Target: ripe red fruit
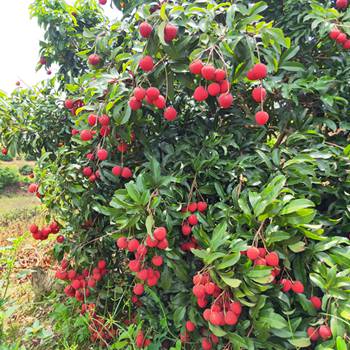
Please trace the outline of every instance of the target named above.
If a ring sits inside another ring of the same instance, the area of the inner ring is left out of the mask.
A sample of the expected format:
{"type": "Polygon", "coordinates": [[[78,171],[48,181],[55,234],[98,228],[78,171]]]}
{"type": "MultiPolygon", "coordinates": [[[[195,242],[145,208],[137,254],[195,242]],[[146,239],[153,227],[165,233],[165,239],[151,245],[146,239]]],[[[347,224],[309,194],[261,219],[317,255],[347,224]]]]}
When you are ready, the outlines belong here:
{"type": "Polygon", "coordinates": [[[209,80],[214,80],[215,78],[215,68],[211,65],[204,65],[201,71],[201,74],[204,79],[209,80]]]}
{"type": "Polygon", "coordinates": [[[295,293],[299,294],[304,292],[304,286],[300,281],[296,281],[292,283],[292,289],[295,293]]]}
{"type": "Polygon", "coordinates": [[[77,289],[81,288],[81,285],[80,280],[73,280],[71,285],[72,285],[73,288],[77,290],[77,289]]]}
{"type": "Polygon", "coordinates": [[[154,230],[153,235],[158,241],[161,241],[165,239],[167,234],[167,231],[165,227],[159,227],[154,230]]]}
{"type": "Polygon", "coordinates": [[[266,266],[267,264],[265,259],[263,258],[258,257],[254,262],[255,265],[259,265],[266,266]]]}
{"type": "Polygon", "coordinates": [[[231,303],[230,306],[231,311],[233,311],[236,315],[240,315],[242,311],[242,307],[240,302],[239,301],[235,301],[231,303]]]}
{"type": "Polygon", "coordinates": [[[330,31],[329,36],[330,38],[334,40],[338,39],[337,38],[341,33],[341,31],[336,28],[334,28],[330,31]]]}
{"type": "Polygon", "coordinates": [[[95,182],[97,177],[96,176],[95,174],[94,174],[90,176],[89,179],[90,182],[95,182]]]}
{"type": "Polygon", "coordinates": [[[175,108],[171,106],[167,108],[166,109],[164,112],[164,118],[169,121],[171,121],[175,120],[177,116],[177,112],[175,108]]]}
{"type": "Polygon", "coordinates": [[[109,135],[111,131],[111,128],[108,126],[102,126],[100,130],[100,135],[103,137],[105,137],[109,135]]]}
{"type": "Polygon", "coordinates": [[[227,94],[221,94],[218,99],[218,104],[219,102],[220,107],[226,109],[231,107],[233,100],[233,96],[229,93],[225,93],[227,94]]]}
{"type": "Polygon", "coordinates": [[[146,90],[146,96],[152,101],[158,98],[160,94],[160,93],[159,89],[154,87],[151,87],[146,90]]]}
{"type": "Polygon", "coordinates": [[[131,253],[132,252],[136,251],[139,246],[139,242],[138,240],[134,238],[135,239],[131,239],[128,243],[128,249],[131,253]]]}
{"type": "Polygon", "coordinates": [[[197,203],[197,208],[199,212],[203,212],[206,211],[207,207],[208,206],[206,202],[201,201],[197,203]]]}
{"type": "Polygon", "coordinates": [[[277,253],[276,252],[272,252],[268,254],[267,254],[265,258],[266,262],[268,266],[272,266],[275,267],[279,265],[279,257],[277,253]]]}
{"type": "Polygon", "coordinates": [[[254,75],[256,80],[259,79],[259,80],[262,79],[266,78],[267,74],[267,66],[265,64],[259,63],[255,65],[254,65],[253,69],[252,67],[253,73],[254,75]]]}
{"type": "Polygon", "coordinates": [[[217,96],[220,92],[221,91],[220,84],[216,83],[210,83],[208,87],[208,91],[209,95],[213,96],[217,96]]]}
{"type": "Polygon", "coordinates": [[[101,5],[105,5],[107,2],[107,0],[99,0],[99,4],[101,5]]]}
{"type": "Polygon", "coordinates": [[[190,235],[192,230],[191,226],[190,226],[187,224],[183,224],[182,227],[182,233],[185,237],[186,236],[190,235]]]}
{"type": "Polygon", "coordinates": [[[208,97],[208,93],[206,89],[204,87],[200,86],[196,88],[193,95],[194,99],[199,102],[206,100],[208,97]]]}
{"type": "Polygon", "coordinates": [[[116,166],[112,168],[112,171],[113,175],[118,176],[120,176],[122,171],[122,167],[118,166],[116,166]]]}
{"type": "Polygon", "coordinates": [[[144,269],[142,270],[137,273],[137,278],[139,278],[141,280],[145,281],[148,277],[148,273],[147,269],[144,269]]]}
{"type": "Polygon", "coordinates": [[[265,257],[267,253],[266,249],[262,247],[258,248],[259,250],[259,255],[261,258],[265,258],[265,257]]]}
{"type": "Polygon", "coordinates": [[[32,224],[29,229],[32,234],[34,234],[38,232],[38,230],[39,230],[37,225],[33,224],[32,224]]]}
{"type": "Polygon", "coordinates": [[[237,324],[238,320],[238,318],[235,313],[234,313],[231,311],[227,311],[225,317],[225,323],[228,325],[233,325],[237,324]]]}
{"type": "Polygon", "coordinates": [[[107,264],[105,260],[99,260],[97,265],[99,269],[103,269],[102,270],[106,268],[107,264]]]}
{"type": "Polygon", "coordinates": [[[135,260],[131,260],[128,265],[129,269],[133,272],[139,272],[140,270],[141,264],[140,266],[140,261],[136,259],[135,260]]]}
{"type": "Polygon", "coordinates": [[[133,289],[134,294],[139,296],[143,294],[144,292],[144,286],[141,284],[139,283],[135,285],[133,289]]]}
{"type": "Polygon", "coordinates": [[[178,27],[172,24],[169,23],[165,25],[164,32],[164,38],[166,42],[170,42],[176,38],[178,30],[178,27]]]}
{"type": "Polygon", "coordinates": [[[41,65],[45,65],[47,62],[46,58],[42,56],[41,56],[39,60],[39,62],[41,65]]]}
{"type": "Polygon", "coordinates": [[[157,247],[158,248],[162,250],[163,250],[167,249],[169,245],[167,239],[163,239],[162,241],[158,242],[157,247]]]}
{"type": "Polygon", "coordinates": [[[90,278],[87,283],[87,284],[90,288],[94,288],[96,286],[96,282],[94,278],[90,278]]]}
{"type": "Polygon", "coordinates": [[[343,48],[347,50],[349,50],[350,48],[350,40],[346,40],[343,45],[343,48]]]}
{"type": "Polygon", "coordinates": [[[64,236],[60,235],[58,237],[57,235],[56,241],[59,243],[63,243],[65,239],[64,236]]]}
{"type": "Polygon", "coordinates": [[[253,80],[257,80],[257,78],[253,70],[254,69],[252,69],[248,71],[247,74],[247,78],[252,81],[253,80]]]}
{"type": "Polygon", "coordinates": [[[319,334],[322,339],[325,340],[329,339],[332,335],[331,329],[327,326],[325,325],[321,325],[323,326],[320,326],[319,330],[319,334]]]}
{"type": "Polygon", "coordinates": [[[225,79],[226,77],[226,72],[222,69],[216,69],[215,72],[215,79],[218,83],[219,82],[225,79]]]}
{"type": "Polygon", "coordinates": [[[108,157],[108,151],[104,149],[99,149],[97,152],[97,158],[101,161],[103,161],[107,159],[108,157]]]}
{"type": "Polygon", "coordinates": [[[286,279],[282,279],[280,282],[280,283],[282,286],[282,290],[283,292],[287,292],[291,290],[292,286],[292,282],[291,281],[286,279]]]}
{"type": "Polygon", "coordinates": [[[134,97],[139,101],[143,100],[145,98],[146,94],[146,90],[144,88],[140,87],[136,87],[134,90],[134,97]]]}
{"type": "Polygon", "coordinates": [[[212,282],[208,282],[205,286],[205,290],[206,294],[211,295],[213,295],[215,291],[215,287],[216,287],[214,283],[212,282]]]}
{"type": "Polygon", "coordinates": [[[266,90],[262,87],[256,87],[258,88],[254,88],[252,92],[252,98],[253,98],[255,102],[259,103],[265,100],[266,98],[266,90]]]}
{"type": "Polygon", "coordinates": [[[311,296],[310,299],[310,301],[317,310],[321,309],[322,303],[321,299],[319,297],[315,296],[311,296]]]}
{"type": "Polygon", "coordinates": [[[191,332],[195,331],[196,327],[194,323],[190,321],[187,321],[185,325],[186,328],[188,332],[191,332]]]}
{"type": "Polygon", "coordinates": [[[148,235],[146,238],[146,245],[151,248],[153,248],[157,246],[158,245],[158,241],[155,239],[154,241],[151,237],[151,236],[148,235]]]}
{"type": "Polygon", "coordinates": [[[93,136],[90,130],[82,130],[80,133],[80,137],[82,141],[87,141],[91,140],[93,136]]]}
{"type": "Polygon", "coordinates": [[[344,9],[348,7],[348,0],[337,0],[335,5],[337,9],[344,9]]]}
{"type": "Polygon", "coordinates": [[[163,258],[160,256],[154,256],[152,259],[152,264],[157,267],[160,267],[163,263],[163,258]]]}
{"type": "Polygon", "coordinates": [[[160,95],[159,96],[159,97],[153,101],[153,104],[159,109],[164,109],[166,105],[166,101],[164,96],[160,95]]]}
{"type": "Polygon", "coordinates": [[[121,173],[122,178],[127,179],[131,178],[132,176],[132,171],[127,167],[123,167],[121,173]]]}
{"type": "Polygon", "coordinates": [[[98,118],[98,121],[101,126],[108,126],[110,122],[110,118],[106,115],[104,114],[98,118]]]}
{"type": "Polygon", "coordinates": [[[88,124],[91,126],[97,125],[96,124],[98,117],[97,115],[91,114],[88,117],[88,124]]]}
{"type": "Polygon", "coordinates": [[[223,93],[227,93],[230,89],[230,83],[226,80],[224,80],[220,82],[220,92],[223,93]]]}
{"type": "Polygon", "coordinates": [[[189,216],[188,219],[188,223],[192,226],[194,226],[198,224],[198,219],[196,215],[194,214],[193,214],[189,216]]]}
{"type": "Polygon", "coordinates": [[[310,340],[315,341],[317,341],[320,335],[319,336],[319,332],[317,328],[312,327],[308,327],[307,331],[308,337],[309,335],[310,340]]]}
{"type": "Polygon", "coordinates": [[[83,170],[83,175],[87,177],[91,176],[93,172],[92,168],[90,167],[84,167],[83,170]]]}
{"type": "Polygon", "coordinates": [[[257,124],[260,125],[264,125],[268,122],[269,118],[269,114],[268,113],[263,111],[260,111],[256,113],[255,118],[257,124]]]}
{"type": "Polygon", "coordinates": [[[201,342],[202,348],[204,350],[211,350],[212,346],[210,341],[206,338],[203,338],[201,342]]]}
{"type": "Polygon", "coordinates": [[[247,249],[247,256],[250,260],[254,260],[258,258],[259,256],[259,252],[258,248],[254,247],[251,247],[247,249]]]}
{"type": "Polygon", "coordinates": [[[29,193],[34,193],[38,191],[38,185],[34,183],[33,183],[29,185],[28,190],[29,193]]]}
{"type": "Polygon", "coordinates": [[[64,104],[65,108],[70,109],[72,109],[74,105],[74,101],[70,99],[66,99],[68,100],[65,100],[64,104]]]}
{"type": "Polygon", "coordinates": [[[146,56],[142,58],[139,63],[139,67],[145,72],[149,72],[153,70],[154,65],[153,60],[151,56],[146,56]]]}
{"type": "Polygon", "coordinates": [[[336,41],[337,43],[342,44],[346,42],[347,38],[346,34],[342,33],[341,33],[337,36],[336,41]]]}
{"type": "Polygon", "coordinates": [[[101,59],[99,55],[95,54],[91,54],[88,58],[88,63],[94,66],[98,65],[101,61],[101,59]]]}
{"type": "Polygon", "coordinates": [[[141,108],[142,104],[136,97],[132,97],[129,101],[129,105],[132,110],[137,110],[141,108]]]}
{"type": "Polygon", "coordinates": [[[189,66],[189,69],[192,74],[196,74],[197,75],[201,74],[201,71],[203,67],[203,65],[202,61],[198,60],[193,61],[189,66]]]}
{"type": "Polygon", "coordinates": [[[149,23],[145,21],[146,22],[142,22],[139,27],[140,35],[144,38],[149,38],[153,30],[153,28],[149,23]]]}
{"type": "Polygon", "coordinates": [[[205,296],[205,287],[203,285],[199,284],[196,285],[195,284],[192,290],[194,295],[198,298],[204,298],[205,296]]]}
{"type": "Polygon", "coordinates": [[[7,155],[8,151],[6,148],[3,148],[1,152],[2,152],[3,155],[7,155]]]}

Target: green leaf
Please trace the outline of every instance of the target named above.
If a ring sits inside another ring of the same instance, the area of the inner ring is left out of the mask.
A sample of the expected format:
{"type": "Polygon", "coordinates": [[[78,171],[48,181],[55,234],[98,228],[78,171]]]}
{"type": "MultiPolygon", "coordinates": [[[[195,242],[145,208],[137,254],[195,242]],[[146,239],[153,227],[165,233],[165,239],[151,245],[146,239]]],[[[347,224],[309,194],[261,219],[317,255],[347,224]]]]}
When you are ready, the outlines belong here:
{"type": "Polygon", "coordinates": [[[210,247],[211,251],[215,252],[218,248],[226,242],[229,237],[227,234],[227,223],[225,222],[221,222],[220,224],[215,227],[212,237],[210,241],[210,247]]]}
{"type": "Polygon", "coordinates": [[[299,211],[300,210],[305,208],[314,207],[315,205],[313,202],[307,199],[296,199],[294,200],[293,200],[284,207],[280,213],[282,215],[284,215],[299,211]]]}
{"type": "Polygon", "coordinates": [[[292,339],[287,340],[294,346],[298,348],[302,348],[309,347],[311,344],[311,342],[309,338],[296,338],[292,339]]]}
{"type": "Polygon", "coordinates": [[[237,279],[230,278],[220,275],[220,277],[226,285],[227,285],[233,288],[238,288],[242,282],[241,280],[237,279]]]}

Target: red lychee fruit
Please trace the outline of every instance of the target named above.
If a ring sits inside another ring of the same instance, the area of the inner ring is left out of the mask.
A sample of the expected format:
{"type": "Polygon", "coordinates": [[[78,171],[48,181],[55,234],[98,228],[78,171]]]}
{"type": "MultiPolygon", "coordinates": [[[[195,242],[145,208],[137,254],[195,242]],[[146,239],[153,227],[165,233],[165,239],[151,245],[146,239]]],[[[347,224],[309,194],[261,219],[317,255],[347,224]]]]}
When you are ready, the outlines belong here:
{"type": "Polygon", "coordinates": [[[171,106],[167,108],[166,109],[164,112],[164,118],[169,121],[171,121],[175,120],[177,116],[177,112],[175,108],[171,106]]]}
{"type": "Polygon", "coordinates": [[[201,71],[201,74],[204,79],[209,80],[214,80],[215,78],[215,68],[211,65],[204,65],[201,71]]]}
{"type": "Polygon", "coordinates": [[[312,327],[308,327],[307,332],[308,335],[311,341],[317,341],[319,337],[319,333],[317,328],[312,327]]]}
{"type": "Polygon", "coordinates": [[[294,281],[292,284],[292,289],[295,293],[300,294],[304,292],[304,285],[299,281],[294,281]]]}
{"type": "Polygon", "coordinates": [[[259,63],[255,65],[254,65],[253,69],[252,67],[253,73],[254,75],[256,80],[258,80],[266,78],[267,74],[267,66],[265,64],[259,63]]]}
{"type": "Polygon", "coordinates": [[[107,159],[108,157],[108,151],[104,149],[99,149],[97,152],[97,158],[101,161],[103,161],[107,159]]]}
{"type": "Polygon", "coordinates": [[[167,234],[167,231],[165,227],[159,227],[155,229],[153,233],[154,238],[158,240],[159,241],[161,241],[165,239],[167,234]]]}
{"type": "Polygon", "coordinates": [[[188,220],[188,223],[192,226],[194,226],[198,224],[198,219],[196,215],[194,214],[193,214],[189,216],[187,220],[188,220]]]}
{"type": "Polygon", "coordinates": [[[144,292],[144,288],[143,284],[138,283],[134,286],[133,291],[134,294],[139,296],[143,294],[144,292]]]}
{"type": "Polygon", "coordinates": [[[272,252],[268,254],[267,254],[265,258],[266,262],[268,266],[272,266],[275,267],[279,265],[279,257],[277,253],[276,252],[272,252]]]}
{"type": "Polygon", "coordinates": [[[164,109],[166,105],[166,101],[164,96],[160,95],[159,96],[159,97],[153,101],[153,104],[159,109],[164,109]]]}
{"type": "Polygon", "coordinates": [[[127,167],[123,167],[121,172],[121,176],[122,178],[127,179],[131,178],[133,175],[131,170],[127,167]]]}
{"type": "Polygon", "coordinates": [[[190,226],[187,224],[183,224],[182,227],[182,233],[185,237],[186,236],[190,235],[192,230],[191,226],[190,226]]]}
{"type": "Polygon", "coordinates": [[[220,94],[221,89],[219,84],[217,83],[213,83],[209,84],[209,85],[207,89],[209,94],[209,95],[214,96],[218,96],[216,95],[220,94]]]}
{"type": "Polygon", "coordinates": [[[215,80],[218,82],[220,82],[224,80],[225,78],[226,80],[226,72],[222,69],[216,69],[215,72],[215,80]]]}
{"type": "Polygon", "coordinates": [[[335,28],[334,28],[330,31],[329,36],[332,40],[336,40],[337,38],[341,33],[341,31],[339,29],[335,28]]]}
{"type": "Polygon", "coordinates": [[[116,166],[112,168],[112,171],[113,175],[118,176],[120,176],[122,171],[122,167],[118,166],[116,166]]]}
{"type": "Polygon", "coordinates": [[[149,38],[153,30],[153,28],[149,23],[145,21],[146,22],[142,22],[139,27],[140,35],[144,38],[149,38]]]}
{"type": "Polygon", "coordinates": [[[201,201],[197,203],[197,208],[199,212],[202,212],[206,211],[207,207],[208,206],[206,202],[202,201],[201,201]]]}
{"type": "Polygon", "coordinates": [[[337,0],[335,5],[337,9],[346,9],[348,6],[348,0],[337,0]]]}
{"type": "Polygon", "coordinates": [[[269,118],[269,114],[268,113],[263,111],[260,111],[256,113],[255,116],[256,123],[259,125],[264,125],[268,122],[269,118]]]}
{"type": "Polygon", "coordinates": [[[254,247],[251,247],[247,249],[247,256],[250,260],[254,260],[258,258],[259,256],[259,252],[258,248],[254,247]]]}
{"type": "Polygon", "coordinates": [[[98,65],[101,61],[101,57],[97,54],[91,54],[88,58],[88,62],[89,64],[94,66],[98,65]]]}
{"type": "Polygon", "coordinates": [[[126,237],[125,236],[121,236],[123,237],[118,238],[116,242],[117,247],[120,249],[126,249],[128,246],[128,241],[126,237]]]}
{"type": "Polygon", "coordinates": [[[145,72],[149,72],[153,70],[154,65],[153,60],[151,56],[144,56],[139,62],[139,67],[145,72]]]}
{"type": "Polygon", "coordinates": [[[265,100],[267,95],[266,90],[262,87],[257,87],[253,89],[252,94],[252,98],[253,98],[255,102],[259,103],[265,100]]]}
{"type": "Polygon", "coordinates": [[[200,75],[203,67],[203,65],[202,61],[198,60],[195,60],[189,65],[189,69],[192,74],[200,75]]]}
{"type": "Polygon", "coordinates": [[[152,260],[152,264],[157,267],[160,267],[163,263],[163,258],[160,256],[153,256],[152,260]]]}
{"type": "Polygon", "coordinates": [[[318,332],[319,330],[319,334],[320,336],[323,340],[326,340],[332,337],[332,333],[330,328],[328,326],[324,325],[322,325],[321,327],[320,325],[318,332]]]}
{"type": "Polygon", "coordinates": [[[316,310],[317,310],[321,309],[322,303],[321,299],[319,297],[315,296],[311,296],[310,299],[310,301],[313,305],[316,310]]]}
{"type": "Polygon", "coordinates": [[[136,87],[133,92],[134,93],[134,97],[139,101],[143,100],[145,98],[146,94],[146,90],[144,88],[140,87],[136,87]]]}
{"type": "Polygon", "coordinates": [[[175,39],[177,35],[178,31],[178,27],[177,26],[170,23],[167,23],[164,29],[164,40],[168,43],[175,39]]]}
{"type": "Polygon", "coordinates": [[[194,332],[196,328],[195,324],[193,322],[189,321],[187,321],[185,325],[186,328],[188,332],[194,332]]]}
{"type": "Polygon", "coordinates": [[[149,87],[146,91],[146,96],[152,101],[156,100],[159,97],[160,93],[159,89],[155,87],[149,87]]]}
{"type": "Polygon", "coordinates": [[[141,100],[140,102],[136,97],[132,97],[129,101],[129,105],[132,110],[137,110],[141,108],[142,106],[141,100]]]}
{"type": "Polygon", "coordinates": [[[208,91],[202,86],[200,86],[196,88],[193,95],[194,99],[199,102],[206,100],[208,97],[208,91]]]}
{"type": "Polygon", "coordinates": [[[88,117],[88,124],[91,126],[97,125],[96,124],[98,117],[98,116],[94,114],[90,114],[88,117]]]}
{"type": "Polygon", "coordinates": [[[66,99],[64,103],[65,108],[70,109],[72,109],[74,105],[74,101],[70,99],[66,99]]]}
{"type": "Polygon", "coordinates": [[[91,140],[93,136],[91,131],[89,130],[82,130],[80,133],[80,137],[82,141],[87,141],[91,140]]]}
{"type": "Polygon", "coordinates": [[[227,94],[221,94],[218,99],[218,102],[221,108],[226,109],[231,107],[233,100],[233,96],[229,93],[225,93],[227,94]]]}

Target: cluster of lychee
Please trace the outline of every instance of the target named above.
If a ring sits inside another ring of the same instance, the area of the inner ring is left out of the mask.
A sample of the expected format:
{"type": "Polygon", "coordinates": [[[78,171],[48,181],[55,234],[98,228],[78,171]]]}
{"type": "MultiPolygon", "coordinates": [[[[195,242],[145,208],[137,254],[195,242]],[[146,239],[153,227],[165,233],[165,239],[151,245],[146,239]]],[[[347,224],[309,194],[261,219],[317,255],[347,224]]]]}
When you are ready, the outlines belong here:
{"type": "MultiPolygon", "coordinates": [[[[57,234],[60,230],[59,224],[55,221],[54,221],[48,226],[44,227],[41,229],[35,224],[30,225],[29,230],[31,232],[32,236],[35,240],[45,240],[48,238],[50,234],[57,234]]],[[[64,237],[60,235],[56,239],[58,243],[62,243],[64,241],[64,237]]]]}
{"type": "Polygon", "coordinates": [[[321,325],[320,327],[308,327],[307,332],[308,335],[310,339],[311,340],[315,342],[320,338],[322,338],[322,340],[327,340],[332,337],[332,332],[329,326],[325,325],[321,325]]]}
{"type": "Polygon", "coordinates": [[[82,100],[78,99],[74,101],[75,100],[70,99],[66,99],[64,103],[65,108],[66,108],[70,111],[73,116],[76,116],[76,110],[84,106],[84,102],[82,100]]]}
{"type": "Polygon", "coordinates": [[[137,349],[138,348],[144,348],[148,347],[151,343],[151,341],[150,339],[145,337],[144,332],[141,330],[137,333],[135,341],[137,349]]]}
{"type": "Polygon", "coordinates": [[[350,48],[350,40],[345,33],[344,33],[336,27],[330,31],[329,36],[332,40],[335,40],[338,44],[342,45],[342,46],[345,50],[349,50],[350,48]]]}
{"type": "Polygon", "coordinates": [[[174,107],[170,106],[166,108],[166,98],[162,95],[160,93],[159,89],[155,87],[150,87],[145,89],[139,86],[134,89],[133,96],[129,101],[129,105],[132,110],[137,110],[141,108],[143,100],[149,104],[154,106],[159,109],[164,110],[163,116],[166,120],[171,121],[175,120],[177,116],[177,112],[174,107]]]}
{"type": "MultiPolygon", "coordinates": [[[[173,41],[177,36],[178,31],[178,27],[175,25],[171,23],[167,23],[164,28],[164,38],[165,42],[169,43],[173,41]]],[[[153,28],[151,24],[146,21],[145,21],[140,24],[139,29],[140,35],[144,38],[149,38],[153,32],[153,28]]]]}
{"type": "MultiPolygon", "coordinates": [[[[165,227],[158,227],[153,232],[153,238],[149,235],[146,237],[145,244],[141,244],[136,238],[128,239],[124,236],[117,238],[116,245],[119,249],[126,250],[129,252],[134,254],[135,259],[130,260],[128,266],[131,271],[135,273],[137,278],[142,282],[140,283],[136,283],[133,289],[134,296],[132,301],[136,303],[138,300],[137,296],[141,296],[144,292],[144,282],[150,287],[157,285],[161,275],[159,271],[151,267],[146,267],[146,262],[147,254],[149,253],[148,248],[157,248],[161,250],[168,248],[167,231],[165,227]]],[[[150,260],[151,264],[155,267],[159,267],[163,265],[163,257],[155,254],[150,260]]]]}
{"type": "MultiPolygon", "coordinates": [[[[211,333],[204,327],[203,326],[200,330],[201,334],[203,337],[201,340],[202,349],[204,350],[208,350],[212,349],[213,345],[215,345],[219,343],[219,338],[212,333],[211,333]]],[[[193,322],[189,321],[187,321],[185,325],[185,330],[184,332],[180,334],[180,339],[182,343],[186,343],[190,342],[190,335],[196,330],[196,326],[193,322]]]]}
{"type": "MultiPolygon", "coordinates": [[[[207,203],[203,201],[193,202],[188,205],[180,210],[184,213],[189,213],[189,215],[186,219],[182,224],[181,229],[183,235],[187,237],[191,235],[193,227],[197,225],[199,221],[197,216],[195,213],[197,212],[202,213],[207,210],[207,203]]],[[[184,251],[188,251],[198,248],[198,243],[194,236],[191,236],[189,241],[181,243],[180,249],[184,251]]]]}
{"type": "MultiPolygon", "coordinates": [[[[247,78],[251,81],[261,81],[267,77],[268,70],[266,65],[262,63],[256,63],[247,73],[247,78]]],[[[266,97],[266,90],[261,86],[255,88],[252,92],[252,96],[255,102],[261,103],[262,108],[263,107],[263,103],[266,97]]],[[[255,114],[255,120],[258,125],[264,125],[268,122],[269,118],[269,114],[262,110],[255,114]]]]}
{"type": "Polygon", "coordinates": [[[64,292],[68,297],[76,298],[77,301],[82,302],[91,295],[91,291],[90,290],[95,288],[96,284],[108,273],[106,260],[100,260],[95,268],[94,267],[91,274],[88,269],[84,269],[80,275],[77,271],[72,269],[67,271],[68,265],[68,261],[64,259],[61,263],[61,268],[57,270],[55,275],[57,279],[66,281],[70,281],[70,284],[65,287],[64,292]]]}
{"type": "Polygon", "coordinates": [[[199,85],[194,91],[193,98],[198,102],[204,101],[210,96],[217,97],[218,103],[220,107],[225,109],[230,108],[233,102],[233,95],[229,92],[230,88],[230,82],[226,79],[227,75],[225,70],[220,68],[216,69],[213,65],[209,64],[205,64],[200,60],[194,60],[189,66],[189,70],[192,74],[197,75],[207,81],[212,82],[206,86],[199,85]]]}
{"type": "MultiPolygon", "coordinates": [[[[92,127],[100,126],[100,129],[99,134],[101,137],[105,137],[109,135],[111,131],[110,124],[110,119],[107,115],[103,114],[102,116],[98,116],[94,114],[90,114],[87,119],[87,123],[92,127]]],[[[96,134],[96,130],[84,129],[80,132],[80,139],[83,141],[90,141],[96,134]]],[[[79,134],[79,131],[73,128],[72,133],[73,136],[79,134]]]]}

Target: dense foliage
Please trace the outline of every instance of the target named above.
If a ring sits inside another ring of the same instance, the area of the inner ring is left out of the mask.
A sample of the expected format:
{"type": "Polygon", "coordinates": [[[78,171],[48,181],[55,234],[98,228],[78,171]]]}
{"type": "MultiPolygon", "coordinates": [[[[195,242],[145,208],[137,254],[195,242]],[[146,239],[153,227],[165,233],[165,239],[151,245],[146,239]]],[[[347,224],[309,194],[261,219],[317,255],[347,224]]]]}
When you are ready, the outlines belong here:
{"type": "MultiPolygon", "coordinates": [[[[345,350],[350,338],[349,272],[350,190],[349,101],[350,58],[344,41],[340,45],[328,36],[337,29],[350,35],[350,9],[335,9],[332,1],[249,1],[222,2],[211,0],[181,1],[113,1],[123,16],[109,25],[94,1],[78,1],[74,8],[61,1],[36,0],[30,9],[47,31],[41,52],[48,66],[56,62],[60,68],[58,74],[38,90],[18,90],[10,97],[2,96],[0,126],[2,143],[11,153],[20,152],[41,155],[35,173],[37,185],[29,189],[38,195],[60,227],[60,237],[54,251],[62,267],[57,273],[68,297],[78,300],[72,306],[86,315],[92,342],[116,349],[129,349],[146,346],[150,349],[292,349],[305,348],[345,350]],[[195,74],[193,63],[199,61],[222,70],[218,79],[220,92],[215,93],[210,70],[195,74]],[[151,94],[160,95],[155,89],[147,90],[146,101],[141,102],[144,92],[138,87],[159,89],[164,99],[152,100],[151,94]],[[253,77],[261,62],[268,67],[267,76],[253,77]],[[262,98],[262,88],[266,89],[266,99],[262,98]]],[[[56,230],[52,228],[30,228],[36,239],[43,239],[56,230]]]]}

